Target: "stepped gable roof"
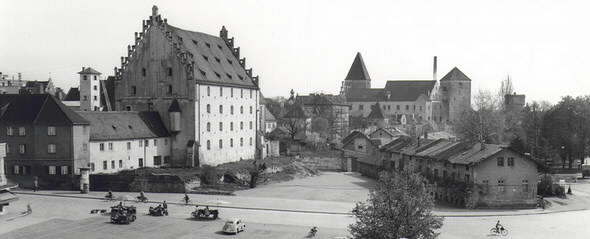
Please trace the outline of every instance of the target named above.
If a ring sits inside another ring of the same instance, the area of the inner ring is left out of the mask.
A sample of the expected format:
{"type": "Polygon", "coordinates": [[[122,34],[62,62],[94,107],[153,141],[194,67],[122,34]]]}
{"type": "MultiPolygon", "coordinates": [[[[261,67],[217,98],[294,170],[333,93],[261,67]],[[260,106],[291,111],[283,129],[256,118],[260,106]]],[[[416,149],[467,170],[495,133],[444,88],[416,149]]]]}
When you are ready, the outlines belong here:
{"type": "Polygon", "coordinates": [[[374,119],[384,119],[385,117],[378,102],[370,108],[373,108],[367,117],[367,118],[374,119]]]}
{"type": "Polygon", "coordinates": [[[78,87],[71,87],[68,92],[64,100],[65,101],[79,101],[80,99],[80,92],[78,87]]]}
{"type": "Polygon", "coordinates": [[[453,69],[442,78],[440,79],[441,83],[443,81],[470,81],[472,80],[468,77],[456,67],[453,68],[453,69]]]}
{"type": "Polygon", "coordinates": [[[259,89],[234,54],[232,49],[229,48],[224,39],[203,33],[190,31],[168,25],[167,30],[171,32],[174,38],[178,40],[180,48],[182,52],[188,52],[187,56],[195,62],[194,71],[195,78],[199,83],[232,86],[238,86],[246,88],[259,89]]]}
{"type": "Polygon", "coordinates": [[[383,89],[374,88],[372,89],[360,89],[352,88],[348,90],[346,94],[346,98],[348,102],[372,102],[381,101],[383,97],[383,89]]]}
{"type": "Polygon", "coordinates": [[[77,73],[80,74],[96,74],[100,75],[101,73],[97,71],[90,67],[86,67],[81,71],[77,73]]]}
{"type": "Polygon", "coordinates": [[[0,121],[5,122],[27,124],[44,124],[63,125],[88,124],[89,122],[71,109],[58,100],[53,95],[47,94],[2,94],[0,97],[0,121]]]}
{"type": "Polygon", "coordinates": [[[353,62],[345,79],[346,80],[370,80],[370,77],[364,63],[362,56],[360,52],[358,52],[353,62]]]}
{"type": "Polygon", "coordinates": [[[102,111],[85,111],[78,113],[91,122],[90,131],[90,141],[114,140],[139,139],[165,137],[169,137],[170,135],[157,112],[144,112],[122,111],[100,112],[102,111]]]}
{"type": "Polygon", "coordinates": [[[428,96],[433,89],[436,84],[436,80],[429,80],[425,81],[417,80],[412,80],[410,81],[387,81],[385,88],[383,89],[383,93],[381,97],[383,101],[414,101],[418,99],[420,95],[424,94],[424,95],[428,96]],[[389,92],[391,98],[387,99],[386,93],[389,92]]]}

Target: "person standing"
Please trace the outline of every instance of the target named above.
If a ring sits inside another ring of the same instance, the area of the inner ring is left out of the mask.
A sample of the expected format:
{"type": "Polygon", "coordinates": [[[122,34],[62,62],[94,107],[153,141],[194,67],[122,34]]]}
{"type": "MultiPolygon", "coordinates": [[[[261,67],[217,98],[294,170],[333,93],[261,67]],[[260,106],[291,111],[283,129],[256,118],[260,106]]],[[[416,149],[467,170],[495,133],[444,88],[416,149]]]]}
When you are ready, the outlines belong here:
{"type": "Polygon", "coordinates": [[[38,185],[38,179],[35,175],[33,183],[33,188],[34,192],[37,192],[39,188],[38,185]]]}

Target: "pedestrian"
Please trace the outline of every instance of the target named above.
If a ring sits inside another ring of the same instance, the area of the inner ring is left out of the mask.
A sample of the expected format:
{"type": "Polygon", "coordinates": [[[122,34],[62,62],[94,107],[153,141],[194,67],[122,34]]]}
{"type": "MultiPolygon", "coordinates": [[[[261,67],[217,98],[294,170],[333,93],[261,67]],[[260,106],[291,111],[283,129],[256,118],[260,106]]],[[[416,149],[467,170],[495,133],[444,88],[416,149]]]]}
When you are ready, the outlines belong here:
{"type": "Polygon", "coordinates": [[[167,204],[165,200],[164,200],[162,205],[164,209],[167,209],[167,204]]]}
{"type": "Polygon", "coordinates": [[[34,192],[37,192],[38,190],[38,179],[35,175],[33,183],[33,188],[34,192]]]}

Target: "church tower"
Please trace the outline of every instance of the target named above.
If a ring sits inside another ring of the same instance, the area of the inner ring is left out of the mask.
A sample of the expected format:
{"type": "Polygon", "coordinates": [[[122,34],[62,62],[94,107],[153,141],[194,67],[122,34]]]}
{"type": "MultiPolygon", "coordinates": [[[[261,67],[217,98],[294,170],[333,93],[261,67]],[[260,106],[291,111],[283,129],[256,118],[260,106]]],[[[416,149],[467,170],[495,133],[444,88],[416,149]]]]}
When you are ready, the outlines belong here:
{"type": "Polygon", "coordinates": [[[442,117],[441,121],[444,120],[451,122],[455,121],[459,119],[464,110],[471,108],[471,79],[468,77],[455,66],[451,71],[444,76],[440,81],[440,93],[443,107],[442,112],[442,117]]]}
{"type": "Polygon", "coordinates": [[[80,111],[100,111],[100,94],[101,90],[99,77],[101,73],[95,70],[90,67],[83,67],[81,71],[77,73],[80,75],[80,85],[79,89],[80,93],[80,111]]]}
{"type": "Polygon", "coordinates": [[[367,70],[360,52],[358,52],[344,81],[344,84],[342,85],[341,94],[346,92],[349,89],[371,89],[371,80],[367,70]]]}

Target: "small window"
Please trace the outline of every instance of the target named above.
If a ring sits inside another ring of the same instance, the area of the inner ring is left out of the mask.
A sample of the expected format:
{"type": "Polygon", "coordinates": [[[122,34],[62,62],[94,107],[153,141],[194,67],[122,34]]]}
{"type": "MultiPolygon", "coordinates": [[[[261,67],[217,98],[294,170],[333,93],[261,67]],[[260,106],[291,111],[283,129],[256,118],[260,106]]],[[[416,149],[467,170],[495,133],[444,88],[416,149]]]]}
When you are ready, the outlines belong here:
{"type": "Polygon", "coordinates": [[[10,144],[6,144],[6,153],[9,154],[11,153],[11,149],[10,144]]]}
{"type": "Polygon", "coordinates": [[[522,191],[524,192],[528,192],[529,190],[529,185],[528,180],[523,180],[522,183],[522,191]]]}
{"type": "Polygon", "coordinates": [[[142,140],[137,141],[139,142],[139,147],[143,147],[143,140],[142,140]]]}
{"type": "Polygon", "coordinates": [[[252,145],[252,141],[253,143],[252,138],[253,137],[250,137],[249,140],[249,144],[252,145]]]}
{"type": "Polygon", "coordinates": [[[240,122],[240,130],[243,130],[243,122],[240,122]]]}
{"type": "Polygon", "coordinates": [[[168,139],[164,139],[164,145],[168,145],[168,139]]]}
{"type": "Polygon", "coordinates": [[[83,152],[87,152],[88,150],[88,143],[83,143],[83,152]]]}
{"type": "Polygon", "coordinates": [[[207,86],[207,96],[210,96],[210,88],[211,87],[207,86]]]}
{"type": "Polygon", "coordinates": [[[240,106],[240,113],[243,114],[243,106],[240,106]]]}
{"type": "Polygon", "coordinates": [[[95,96],[92,98],[96,101],[97,100],[97,96],[95,96]]]}
{"type": "Polygon", "coordinates": [[[230,147],[233,147],[233,138],[230,138],[230,147]]]}
{"type": "Polygon", "coordinates": [[[504,184],[504,180],[498,180],[498,192],[503,192],[505,191],[504,184]]]}
{"type": "Polygon", "coordinates": [[[97,88],[99,87],[95,86],[97,85],[93,86],[93,90],[99,90],[97,88]]]}
{"type": "Polygon", "coordinates": [[[211,128],[210,122],[207,122],[207,127],[206,125],[207,132],[210,132],[210,126],[211,128]]]}
{"type": "Polygon", "coordinates": [[[108,150],[111,151],[113,150],[113,143],[108,143],[108,150]]]}
{"type": "Polygon", "coordinates": [[[126,111],[132,111],[132,107],[130,106],[125,106],[126,111]]]}
{"type": "Polygon", "coordinates": [[[139,158],[138,161],[138,167],[141,167],[139,168],[144,167],[144,165],[143,158],[139,158]]]}
{"type": "Polygon", "coordinates": [[[512,157],[508,157],[507,160],[507,166],[514,166],[514,158],[512,157]]]}
{"type": "Polygon", "coordinates": [[[240,146],[243,146],[243,138],[240,138],[240,146]]]}
{"type": "Polygon", "coordinates": [[[223,87],[220,87],[220,96],[223,96],[223,87]]]}
{"type": "Polygon", "coordinates": [[[157,146],[157,139],[154,139],[153,141],[153,145],[156,146],[157,146]]]}
{"type": "Polygon", "coordinates": [[[25,127],[19,127],[19,135],[21,136],[25,136],[26,135],[26,131],[25,127]]]}
{"type": "Polygon", "coordinates": [[[115,162],[113,159],[111,162],[111,169],[115,169],[115,162]]]}
{"type": "Polygon", "coordinates": [[[48,135],[51,136],[55,136],[56,134],[56,128],[53,126],[48,126],[48,135]]]}
{"type": "Polygon", "coordinates": [[[7,127],[6,130],[6,135],[11,136],[14,134],[13,129],[12,127],[7,127]]]}
{"type": "Polygon", "coordinates": [[[222,131],[223,129],[223,124],[221,121],[219,124],[219,131],[222,131]]]}
{"type": "Polygon", "coordinates": [[[119,160],[119,168],[122,168],[123,166],[123,161],[121,160],[119,160]]]}
{"type": "Polygon", "coordinates": [[[240,89],[240,97],[243,98],[243,89],[240,89]]]}
{"type": "Polygon", "coordinates": [[[254,91],[250,90],[250,98],[254,97],[253,96],[253,92],[254,91]]]}
{"type": "Polygon", "coordinates": [[[57,174],[56,170],[56,166],[48,166],[48,174],[52,175],[56,175],[57,174]]]}
{"type": "Polygon", "coordinates": [[[219,148],[223,148],[223,142],[220,138],[219,143],[219,148]]]}
{"type": "Polygon", "coordinates": [[[108,169],[107,165],[107,161],[103,161],[103,170],[107,170],[108,169]]]}
{"type": "Polygon", "coordinates": [[[406,110],[409,110],[409,105],[406,105],[406,110]]]}
{"type": "Polygon", "coordinates": [[[230,106],[230,114],[232,114],[233,116],[234,112],[234,106],[232,106],[234,105],[230,106]]]}
{"type": "Polygon", "coordinates": [[[206,147],[207,145],[207,150],[210,150],[210,140],[207,140],[207,141],[206,145],[207,143],[206,147]]]}
{"type": "Polygon", "coordinates": [[[94,76],[94,80],[96,81],[98,79],[97,76],[94,76]]]}
{"type": "Polygon", "coordinates": [[[171,84],[168,84],[166,87],[166,92],[169,94],[171,94],[173,90],[171,89],[173,89],[171,84]]]}
{"type": "Polygon", "coordinates": [[[146,76],[146,68],[142,68],[142,76],[146,76]]]}
{"type": "Polygon", "coordinates": [[[250,109],[250,114],[254,113],[253,112],[253,107],[251,105],[249,109],[250,109]]]}
{"type": "Polygon", "coordinates": [[[502,157],[498,157],[497,160],[497,166],[499,167],[503,167],[504,165],[504,158],[502,157]]]}
{"type": "Polygon", "coordinates": [[[172,76],[173,75],[173,71],[171,67],[168,67],[167,70],[167,76],[172,76]]]}
{"type": "Polygon", "coordinates": [[[94,163],[90,163],[90,171],[93,172],[95,171],[95,164],[94,163]]]}
{"type": "Polygon", "coordinates": [[[233,122],[230,122],[230,131],[233,131],[233,122]]]}
{"type": "Polygon", "coordinates": [[[131,150],[131,142],[127,142],[127,150],[131,150]]]}
{"type": "Polygon", "coordinates": [[[56,152],[56,144],[48,144],[48,153],[53,154],[57,153],[56,152]]]}
{"type": "Polygon", "coordinates": [[[100,143],[99,146],[99,151],[104,151],[104,143],[100,143]]]}
{"type": "Polygon", "coordinates": [[[232,97],[233,99],[234,95],[234,89],[232,88],[230,88],[230,97],[232,97]]]}
{"type": "Polygon", "coordinates": [[[69,167],[67,166],[61,166],[60,174],[63,175],[68,175],[69,173],[69,167]]]}
{"type": "Polygon", "coordinates": [[[83,80],[87,80],[87,76],[85,74],[83,77],[83,80]]]}
{"type": "MultiPolygon", "coordinates": [[[[136,95],[137,91],[136,86],[131,86],[131,93],[132,95],[136,95]]],[[[85,97],[86,99],[86,96],[85,97]]]]}
{"type": "Polygon", "coordinates": [[[219,108],[219,113],[222,114],[223,112],[223,105],[220,105],[219,108]]]}
{"type": "Polygon", "coordinates": [[[207,103],[206,108],[207,113],[210,113],[210,104],[208,104],[207,103]]]}
{"type": "Polygon", "coordinates": [[[251,120],[249,123],[249,127],[252,131],[253,127],[253,123],[251,120]]]}
{"type": "Polygon", "coordinates": [[[149,147],[149,140],[145,140],[145,147],[149,147]]]}

